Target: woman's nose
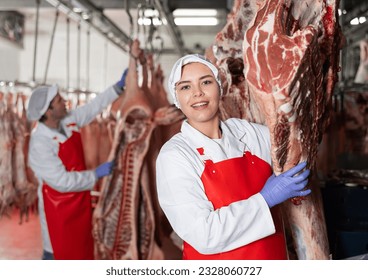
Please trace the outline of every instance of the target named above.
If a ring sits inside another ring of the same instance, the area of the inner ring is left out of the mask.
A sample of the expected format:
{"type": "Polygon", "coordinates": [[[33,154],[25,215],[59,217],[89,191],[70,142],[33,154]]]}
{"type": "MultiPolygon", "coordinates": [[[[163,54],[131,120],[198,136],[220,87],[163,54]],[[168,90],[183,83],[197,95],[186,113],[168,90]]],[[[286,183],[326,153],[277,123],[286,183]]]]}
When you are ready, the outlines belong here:
{"type": "Polygon", "coordinates": [[[194,91],[193,94],[195,96],[200,96],[204,95],[204,93],[199,85],[193,88],[194,91]]]}

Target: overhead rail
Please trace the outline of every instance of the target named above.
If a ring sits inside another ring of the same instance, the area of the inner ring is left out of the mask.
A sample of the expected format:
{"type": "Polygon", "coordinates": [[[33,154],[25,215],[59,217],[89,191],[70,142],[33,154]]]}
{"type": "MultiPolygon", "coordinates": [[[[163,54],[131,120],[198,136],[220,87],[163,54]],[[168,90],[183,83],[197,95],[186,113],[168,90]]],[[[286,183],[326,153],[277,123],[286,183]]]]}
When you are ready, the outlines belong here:
{"type": "Polygon", "coordinates": [[[49,4],[53,6],[71,18],[77,21],[85,22],[92,27],[111,42],[119,48],[126,52],[130,51],[129,50],[129,45],[131,40],[129,36],[125,33],[117,26],[107,17],[103,13],[100,9],[97,8],[94,4],[87,0],[75,0],[71,1],[61,0],[46,0],[49,4]]]}

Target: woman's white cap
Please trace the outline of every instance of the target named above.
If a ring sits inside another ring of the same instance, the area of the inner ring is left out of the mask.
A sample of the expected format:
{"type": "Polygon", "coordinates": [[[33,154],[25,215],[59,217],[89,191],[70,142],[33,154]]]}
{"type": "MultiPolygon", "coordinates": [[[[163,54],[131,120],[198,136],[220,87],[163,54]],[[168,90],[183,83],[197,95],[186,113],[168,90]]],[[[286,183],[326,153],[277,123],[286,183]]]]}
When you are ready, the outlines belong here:
{"type": "Polygon", "coordinates": [[[213,73],[216,80],[219,85],[220,89],[220,94],[222,94],[222,89],[220,80],[218,74],[218,70],[216,66],[214,65],[208,60],[203,56],[198,54],[189,54],[184,56],[177,60],[173,67],[168,80],[168,88],[170,93],[177,108],[180,108],[176,95],[175,84],[180,80],[182,73],[182,67],[187,64],[196,62],[201,63],[205,65],[210,68],[210,69],[213,73]]]}
{"type": "Polygon", "coordinates": [[[58,91],[58,87],[57,85],[53,85],[51,86],[42,86],[37,88],[32,92],[28,105],[27,114],[27,118],[31,121],[38,121],[45,113],[49,107],[50,104],[54,97],[57,95],[58,91]]]}

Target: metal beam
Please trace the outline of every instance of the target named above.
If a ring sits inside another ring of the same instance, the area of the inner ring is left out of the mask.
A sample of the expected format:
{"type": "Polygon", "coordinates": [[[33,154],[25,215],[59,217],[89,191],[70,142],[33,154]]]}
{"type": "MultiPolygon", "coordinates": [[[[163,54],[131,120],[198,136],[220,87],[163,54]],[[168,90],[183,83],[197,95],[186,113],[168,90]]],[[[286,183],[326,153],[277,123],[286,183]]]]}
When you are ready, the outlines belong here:
{"type": "Polygon", "coordinates": [[[167,0],[164,0],[165,3],[161,3],[163,2],[159,0],[154,0],[153,3],[156,9],[159,11],[161,20],[165,23],[166,21],[166,27],[171,37],[175,47],[180,54],[180,55],[184,55],[186,52],[183,41],[181,37],[181,34],[179,30],[174,21],[173,15],[172,14],[169,9],[167,4],[167,0]]]}

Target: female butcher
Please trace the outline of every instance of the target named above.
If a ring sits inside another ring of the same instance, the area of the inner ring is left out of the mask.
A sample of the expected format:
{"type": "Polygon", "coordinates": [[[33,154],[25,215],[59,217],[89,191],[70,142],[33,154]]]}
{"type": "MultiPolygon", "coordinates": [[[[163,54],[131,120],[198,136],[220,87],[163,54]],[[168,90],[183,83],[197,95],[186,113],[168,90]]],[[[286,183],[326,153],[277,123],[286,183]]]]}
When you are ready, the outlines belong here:
{"type": "Polygon", "coordinates": [[[107,162],[102,164],[94,170],[86,170],[80,132],[79,128],[91,122],[100,112],[117,98],[123,90],[127,71],[125,71],[120,81],[99,95],[91,102],[68,113],[65,104],[65,100],[61,97],[57,85],[39,87],[33,91],[29,101],[27,116],[30,121],[39,121],[31,133],[29,152],[29,163],[39,182],[38,193],[39,199],[38,203],[43,244],[43,259],[93,259],[92,218],[91,199],[90,192],[98,179],[111,173],[113,162],[107,162]]]}
{"type": "Polygon", "coordinates": [[[187,119],[182,123],[181,131],[169,140],[162,148],[157,159],[157,183],[159,202],[173,229],[183,241],[183,259],[288,259],[281,217],[277,205],[291,197],[309,195],[310,189],[304,190],[308,182],[309,170],[304,170],[307,164],[301,163],[278,176],[272,176],[269,133],[267,127],[239,119],[219,120],[219,103],[222,90],[216,67],[200,55],[186,55],[178,60],[173,67],[168,83],[169,90],[177,107],[181,109],[187,119]]]}

